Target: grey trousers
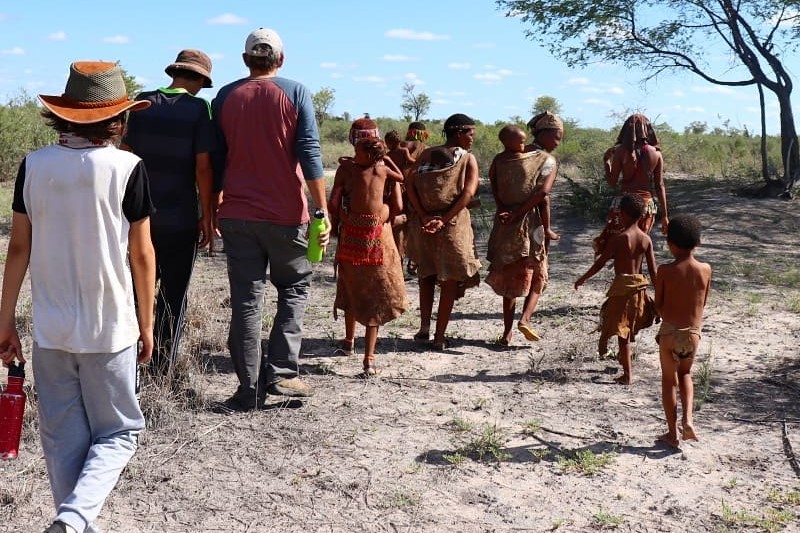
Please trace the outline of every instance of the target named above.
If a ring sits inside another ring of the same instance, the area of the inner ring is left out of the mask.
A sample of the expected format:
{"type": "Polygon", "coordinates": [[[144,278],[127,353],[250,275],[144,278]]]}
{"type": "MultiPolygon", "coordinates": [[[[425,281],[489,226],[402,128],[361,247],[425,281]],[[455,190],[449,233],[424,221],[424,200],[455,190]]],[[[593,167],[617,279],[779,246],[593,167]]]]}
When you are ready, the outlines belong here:
{"type": "Polygon", "coordinates": [[[303,324],[312,273],[311,266],[306,256],[307,246],[306,234],[307,224],[296,226],[283,226],[270,223],[232,219],[221,219],[220,224],[227,260],[231,302],[231,316],[228,344],[233,364],[240,384],[234,397],[242,404],[250,406],[264,400],[268,386],[282,379],[297,376],[303,324]],[[264,291],[267,277],[269,267],[269,280],[277,290],[278,298],[276,310],[268,340],[261,339],[264,291]]]}
{"type": "Polygon", "coordinates": [[[78,354],[33,346],[33,366],[37,396],[41,439],[58,520],[72,526],[79,532],[100,532],[94,523],[106,499],[116,484],[120,474],[136,451],[139,433],[146,425],[135,394],[136,358],[136,345],[117,353],[96,353],[78,354]]]}

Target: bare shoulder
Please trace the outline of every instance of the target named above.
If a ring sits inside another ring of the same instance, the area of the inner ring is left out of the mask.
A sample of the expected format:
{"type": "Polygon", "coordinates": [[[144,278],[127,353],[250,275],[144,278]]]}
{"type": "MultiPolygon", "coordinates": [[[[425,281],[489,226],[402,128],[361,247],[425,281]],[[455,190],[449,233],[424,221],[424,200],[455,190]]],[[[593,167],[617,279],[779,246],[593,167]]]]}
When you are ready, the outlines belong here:
{"type": "Polygon", "coordinates": [[[695,260],[696,267],[699,273],[705,278],[710,279],[712,271],[712,266],[708,263],[702,262],[695,260]]]}
{"type": "Polygon", "coordinates": [[[672,276],[676,269],[676,261],[671,262],[658,265],[657,274],[658,279],[666,279],[672,276]]]}

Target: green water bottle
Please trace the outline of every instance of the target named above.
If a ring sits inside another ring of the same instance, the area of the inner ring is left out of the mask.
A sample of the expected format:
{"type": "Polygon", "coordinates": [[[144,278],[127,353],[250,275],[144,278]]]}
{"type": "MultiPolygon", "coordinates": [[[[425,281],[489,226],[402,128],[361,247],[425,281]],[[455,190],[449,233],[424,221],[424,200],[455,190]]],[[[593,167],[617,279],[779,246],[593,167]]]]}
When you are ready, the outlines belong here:
{"type": "Polygon", "coordinates": [[[314,215],[309,225],[307,256],[308,260],[313,263],[321,262],[324,255],[324,249],[319,243],[319,235],[326,229],[325,212],[321,209],[317,208],[314,212],[314,215]]]}

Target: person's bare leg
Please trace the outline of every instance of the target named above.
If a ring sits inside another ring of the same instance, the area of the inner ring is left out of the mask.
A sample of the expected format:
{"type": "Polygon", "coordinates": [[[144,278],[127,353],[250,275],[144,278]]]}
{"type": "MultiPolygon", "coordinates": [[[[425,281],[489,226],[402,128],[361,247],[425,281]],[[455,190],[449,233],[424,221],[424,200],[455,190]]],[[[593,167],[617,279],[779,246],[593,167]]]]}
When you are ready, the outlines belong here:
{"type": "Polygon", "coordinates": [[[377,375],[377,371],[375,365],[375,351],[377,340],[379,326],[366,325],[365,340],[365,354],[363,360],[363,368],[365,376],[377,375]]]}
{"type": "Polygon", "coordinates": [[[693,411],[694,391],[691,370],[694,359],[694,354],[690,357],[679,361],[677,370],[677,374],[682,410],[682,438],[685,440],[698,440],[693,424],[693,411]]]}
{"type": "Polygon", "coordinates": [[[541,202],[539,210],[542,224],[546,237],[550,240],[559,240],[560,236],[551,229],[551,224],[550,199],[549,195],[544,197],[543,201],[541,202]]]}
{"type": "Polygon", "coordinates": [[[503,297],[502,309],[503,313],[504,328],[502,337],[501,337],[505,344],[510,344],[512,336],[512,330],[516,306],[516,298],[511,298],[503,297]]]}
{"type": "Polygon", "coordinates": [[[524,301],[523,308],[520,319],[520,323],[529,324],[532,316],[536,309],[541,295],[535,292],[531,289],[526,297],[524,301]]]}
{"type": "Polygon", "coordinates": [[[436,285],[436,276],[430,276],[428,277],[419,279],[420,322],[420,327],[416,335],[414,339],[427,341],[430,333],[430,329],[435,287],[436,285]]]}
{"type": "Polygon", "coordinates": [[[347,355],[352,355],[354,348],[354,342],[356,322],[354,317],[345,311],[344,315],[345,323],[345,338],[339,341],[336,345],[336,347],[347,355]]]}
{"type": "Polygon", "coordinates": [[[441,348],[445,346],[445,334],[454,304],[458,288],[458,281],[447,281],[441,282],[440,287],[439,303],[437,311],[437,318],[435,332],[433,340],[434,346],[441,348]]]}
{"type": "Polygon", "coordinates": [[[677,365],[674,360],[671,352],[672,344],[667,342],[663,335],[660,340],[659,353],[660,351],[660,362],[662,373],[662,403],[668,427],[668,432],[657,437],[657,440],[663,442],[671,447],[675,448],[679,447],[679,441],[677,425],[677,401],[676,390],[678,383],[677,365]]]}
{"type": "Polygon", "coordinates": [[[518,324],[518,328],[528,340],[535,341],[539,340],[539,335],[535,330],[530,323],[531,318],[538,304],[540,297],[540,293],[535,292],[533,286],[532,286],[524,301],[522,313],[518,324]]]}
{"type": "Polygon", "coordinates": [[[614,379],[618,384],[629,385],[633,382],[631,369],[632,363],[632,351],[631,344],[628,339],[618,337],[619,352],[618,355],[618,361],[622,368],[622,375],[614,379]]]}

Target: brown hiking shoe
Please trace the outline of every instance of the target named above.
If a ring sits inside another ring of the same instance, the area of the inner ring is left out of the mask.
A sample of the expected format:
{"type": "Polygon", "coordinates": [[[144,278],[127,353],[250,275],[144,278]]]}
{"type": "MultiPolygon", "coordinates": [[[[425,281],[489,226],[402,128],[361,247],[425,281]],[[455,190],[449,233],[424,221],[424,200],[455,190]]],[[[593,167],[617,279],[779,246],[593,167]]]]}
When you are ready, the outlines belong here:
{"type": "Polygon", "coordinates": [[[313,391],[312,387],[297,377],[292,378],[283,379],[269,385],[267,390],[269,394],[293,397],[309,397],[313,395],[313,391]]]}

